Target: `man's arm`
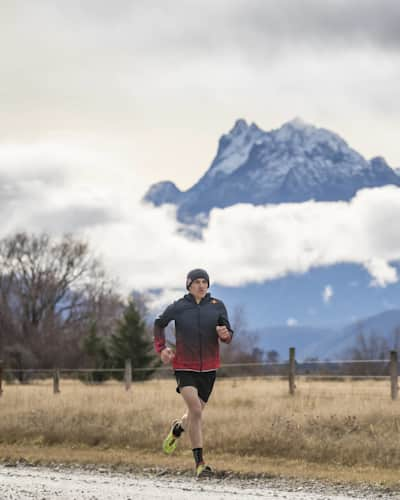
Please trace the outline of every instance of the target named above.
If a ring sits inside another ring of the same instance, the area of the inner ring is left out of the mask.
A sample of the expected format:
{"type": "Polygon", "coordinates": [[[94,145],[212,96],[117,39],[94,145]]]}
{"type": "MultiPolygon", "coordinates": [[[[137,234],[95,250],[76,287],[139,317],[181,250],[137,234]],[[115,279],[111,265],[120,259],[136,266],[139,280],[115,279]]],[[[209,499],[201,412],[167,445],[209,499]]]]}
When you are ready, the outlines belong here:
{"type": "Polygon", "coordinates": [[[234,333],[231,327],[225,305],[221,302],[221,311],[218,320],[217,333],[221,341],[225,343],[229,343],[232,341],[233,333],[234,333]]]}
{"type": "Polygon", "coordinates": [[[161,353],[166,347],[165,328],[174,317],[175,302],[166,308],[166,310],[155,319],[153,331],[154,345],[155,349],[157,353],[161,353]]]}

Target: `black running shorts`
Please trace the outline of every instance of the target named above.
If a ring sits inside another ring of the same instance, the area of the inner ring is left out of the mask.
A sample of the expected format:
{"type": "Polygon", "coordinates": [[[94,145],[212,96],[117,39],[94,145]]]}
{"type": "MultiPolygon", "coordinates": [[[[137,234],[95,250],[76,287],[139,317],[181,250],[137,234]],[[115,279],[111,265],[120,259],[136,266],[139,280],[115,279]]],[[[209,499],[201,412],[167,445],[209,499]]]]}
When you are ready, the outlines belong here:
{"type": "Polygon", "coordinates": [[[180,394],[180,388],[190,386],[194,387],[197,389],[199,397],[203,402],[207,402],[211,394],[216,377],[216,371],[198,372],[194,371],[178,370],[174,372],[175,374],[177,382],[177,386],[176,391],[180,394]]]}

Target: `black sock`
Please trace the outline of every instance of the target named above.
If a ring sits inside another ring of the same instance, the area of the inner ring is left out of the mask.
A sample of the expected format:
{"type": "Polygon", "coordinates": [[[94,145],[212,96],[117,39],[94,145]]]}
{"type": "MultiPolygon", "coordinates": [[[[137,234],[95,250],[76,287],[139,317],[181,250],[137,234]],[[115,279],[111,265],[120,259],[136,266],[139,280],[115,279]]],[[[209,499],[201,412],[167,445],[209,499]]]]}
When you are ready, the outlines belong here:
{"type": "Polygon", "coordinates": [[[172,432],[175,437],[179,438],[182,433],[184,430],[180,423],[181,422],[177,422],[174,426],[172,432]]]}
{"type": "Polygon", "coordinates": [[[197,466],[202,463],[203,463],[203,449],[201,448],[194,448],[193,450],[192,448],[193,455],[197,466]]]}

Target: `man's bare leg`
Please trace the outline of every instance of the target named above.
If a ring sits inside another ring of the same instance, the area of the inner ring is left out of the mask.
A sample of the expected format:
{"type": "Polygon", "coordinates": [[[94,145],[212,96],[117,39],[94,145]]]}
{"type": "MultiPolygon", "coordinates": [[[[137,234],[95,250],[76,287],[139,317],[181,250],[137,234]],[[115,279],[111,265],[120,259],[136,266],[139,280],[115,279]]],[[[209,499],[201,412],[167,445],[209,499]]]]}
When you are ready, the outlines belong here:
{"type": "MultiPolygon", "coordinates": [[[[181,425],[184,430],[187,430],[189,426],[189,411],[188,409],[182,417],[181,416],[180,423],[181,425]]],[[[206,404],[200,399],[200,400],[201,403],[203,410],[206,404]]]]}
{"type": "Polygon", "coordinates": [[[202,423],[202,413],[205,403],[200,399],[196,388],[191,386],[180,388],[181,394],[187,406],[188,410],[182,418],[182,426],[185,430],[188,429],[192,448],[203,448],[202,423]]]}
{"type": "MultiPolygon", "coordinates": [[[[197,390],[195,387],[181,388],[181,391],[188,388],[187,394],[187,401],[184,396],[184,399],[188,409],[187,410],[180,420],[174,421],[169,433],[163,442],[163,449],[165,453],[170,454],[175,450],[177,440],[181,435],[182,432],[189,429],[189,436],[192,443],[202,442],[201,419],[201,412],[205,405],[205,404],[198,396],[197,390]],[[193,419],[193,425],[189,424],[193,419]],[[200,405],[200,413],[198,410],[200,405]],[[195,416],[192,420],[191,416],[195,416]],[[197,437],[192,438],[193,435],[197,437]]],[[[196,446],[196,448],[200,448],[203,446],[196,446]]]]}

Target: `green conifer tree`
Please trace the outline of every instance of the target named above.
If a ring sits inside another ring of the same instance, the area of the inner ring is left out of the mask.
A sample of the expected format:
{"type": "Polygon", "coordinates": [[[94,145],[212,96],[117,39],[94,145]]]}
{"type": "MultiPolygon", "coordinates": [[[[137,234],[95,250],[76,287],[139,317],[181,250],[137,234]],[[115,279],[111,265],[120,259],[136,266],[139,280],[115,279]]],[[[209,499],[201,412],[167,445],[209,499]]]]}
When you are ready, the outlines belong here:
{"type": "MultiPolygon", "coordinates": [[[[111,359],[107,347],[106,339],[97,335],[97,326],[96,322],[93,322],[90,327],[89,333],[83,340],[82,345],[84,351],[90,360],[93,368],[100,369],[111,368],[111,359]]],[[[95,370],[90,375],[91,379],[97,382],[101,382],[107,380],[109,377],[109,373],[95,370]]]]}
{"type": "Polygon", "coordinates": [[[133,300],[130,301],[124,312],[123,319],[119,321],[116,333],[111,336],[110,341],[110,352],[113,359],[113,365],[117,368],[124,368],[126,359],[131,359],[133,370],[133,379],[138,380],[143,380],[149,377],[153,372],[155,367],[159,364],[159,360],[154,354],[152,341],[146,331],[146,324],[133,300]],[[134,371],[138,368],[153,368],[153,370],[145,371],[134,371]]]}

